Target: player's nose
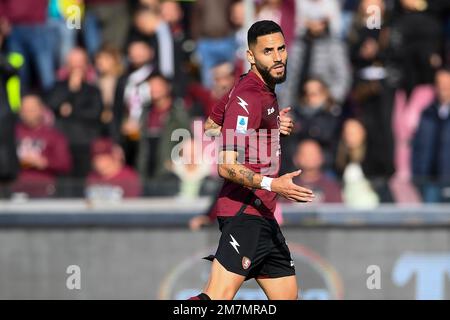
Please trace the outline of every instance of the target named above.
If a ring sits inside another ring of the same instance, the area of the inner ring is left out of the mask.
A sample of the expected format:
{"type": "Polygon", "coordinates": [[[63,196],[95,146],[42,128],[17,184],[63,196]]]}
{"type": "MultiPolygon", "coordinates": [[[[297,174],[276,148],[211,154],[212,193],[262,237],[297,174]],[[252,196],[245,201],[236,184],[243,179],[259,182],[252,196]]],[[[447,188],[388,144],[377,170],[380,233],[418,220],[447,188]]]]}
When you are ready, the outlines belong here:
{"type": "Polygon", "coordinates": [[[274,54],[273,56],[274,62],[278,62],[282,61],[282,58],[280,52],[279,52],[276,50],[274,50],[274,54]]]}

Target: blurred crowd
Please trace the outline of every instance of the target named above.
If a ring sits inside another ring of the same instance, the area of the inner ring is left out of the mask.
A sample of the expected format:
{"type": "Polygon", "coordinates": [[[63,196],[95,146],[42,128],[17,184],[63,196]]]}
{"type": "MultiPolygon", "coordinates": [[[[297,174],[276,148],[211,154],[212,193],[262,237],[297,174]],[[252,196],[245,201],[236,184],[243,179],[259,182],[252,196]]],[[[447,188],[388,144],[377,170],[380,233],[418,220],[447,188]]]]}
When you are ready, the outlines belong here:
{"type": "Polygon", "coordinates": [[[450,28],[450,0],[199,0],[193,1],[145,0],[0,0],[0,198],[21,195],[29,197],[80,197],[114,199],[137,197],[176,195],[186,198],[215,194],[219,180],[214,165],[200,162],[180,163],[172,161],[171,152],[179,142],[170,139],[174,130],[183,128],[192,133],[192,139],[184,140],[180,148],[183,156],[189,158],[206,148],[201,138],[202,125],[217,101],[230,90],[240,75],[248,71],[246,59],[246,32],[250,22],[268,19],[277,22],[283,29],[289,54],[287,81],[276,88],[280,107],[290,106],[295,127],[290,137],[282,139],[282,174],[299,168],[303,170],[296,183],[313,188],[318,202],[341,203],[357,206],[369,206],[386,203],[450,202],[450,28]]]}

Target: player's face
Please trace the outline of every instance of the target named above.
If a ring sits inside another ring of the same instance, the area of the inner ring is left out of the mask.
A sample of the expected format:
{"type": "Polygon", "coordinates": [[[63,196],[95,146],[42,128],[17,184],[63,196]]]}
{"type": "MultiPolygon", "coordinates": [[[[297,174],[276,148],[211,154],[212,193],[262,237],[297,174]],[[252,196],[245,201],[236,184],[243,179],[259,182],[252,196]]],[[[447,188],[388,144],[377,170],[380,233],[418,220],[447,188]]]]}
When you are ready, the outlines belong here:
{"type": "Polygon", "coordinates": [[[256,66],[257,71],[258,71],[267,84],[272,85],[284,82],[287,74],[286,68],[287,58],[287,52],[284,37],[280,32],[258,37],[256,44],[252,46],[248,52],[248,58],[250,63],[256,66]]]}

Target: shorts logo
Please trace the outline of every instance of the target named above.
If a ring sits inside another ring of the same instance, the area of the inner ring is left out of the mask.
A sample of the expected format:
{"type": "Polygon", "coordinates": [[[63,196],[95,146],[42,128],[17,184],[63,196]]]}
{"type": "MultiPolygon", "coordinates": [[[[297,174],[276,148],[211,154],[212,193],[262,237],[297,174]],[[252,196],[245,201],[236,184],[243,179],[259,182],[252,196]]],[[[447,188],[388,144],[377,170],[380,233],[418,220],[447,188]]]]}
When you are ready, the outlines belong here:
{"type": "Polygon", "coordinates": [[[230,235],[230,236],[232,240],[232,241],[229,242],[236,251],[239,255],[240,254],[238,249],[236,248],[240,246],[239,244],[231,234],[230,235]]]}
{"type": "Polygon", "coordinates": [[[294,267],[294,262],[292,259],[290,262],[290,266],[293,267],[294,267]]]}
{"type": "Polygon", "coordinates": [[[242,259],[242,266],[244,270],[246,270],[250,267],[251,263],[251,260],[245,256],[242,259]]]}
{"type": "Polygon", "coordinates": [[[275,111],[274,107],[267,109],[268,115],[270,115],[275,112],[275,111]]]}
{"type": "Polygon", "coordinates": [[[236,126],[236,131],[237,133],[241,133],[243,134],[247,133],[248,121],[248,117],[242,116],[238,116],[236,126]]]}

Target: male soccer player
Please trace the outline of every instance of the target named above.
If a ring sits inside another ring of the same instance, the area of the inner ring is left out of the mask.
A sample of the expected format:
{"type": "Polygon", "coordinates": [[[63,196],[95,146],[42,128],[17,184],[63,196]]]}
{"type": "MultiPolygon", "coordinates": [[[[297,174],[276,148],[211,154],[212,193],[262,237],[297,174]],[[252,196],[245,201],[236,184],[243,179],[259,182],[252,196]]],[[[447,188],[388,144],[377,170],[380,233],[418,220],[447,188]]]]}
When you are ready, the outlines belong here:
{"type": "Polygon", "coordinates": [[[278,177],[280,158],[280,114],[274,89],[276,84],[283,82],[286,78],[287,52],[283,33],[279,25],[272,21],[265,20],[254,23],[248,31],[248,45],[247,58],[252,68],[236,85],[222,102],[224,114],[213,111],[209,120],[210,129],[221,129],[223,139],[219,156],[218,172],[225,180],[217,200],[216,209],[220,229],[222,233],[216,254],[210,257],[212,264],[210,277],[203,292],[191,300],[232,299],[245,280],[255,278],[269,299],[297,299],[298,293],[294,264],[288,247],[278,224],[274,218],[274,213],[277,195],[299,202],[311,202],[314,196],[311,191],[293,183],[292,178],[300,174],[300,170],[278,177]]]}

